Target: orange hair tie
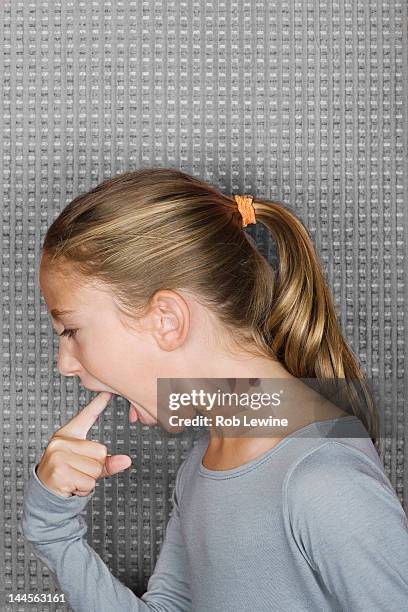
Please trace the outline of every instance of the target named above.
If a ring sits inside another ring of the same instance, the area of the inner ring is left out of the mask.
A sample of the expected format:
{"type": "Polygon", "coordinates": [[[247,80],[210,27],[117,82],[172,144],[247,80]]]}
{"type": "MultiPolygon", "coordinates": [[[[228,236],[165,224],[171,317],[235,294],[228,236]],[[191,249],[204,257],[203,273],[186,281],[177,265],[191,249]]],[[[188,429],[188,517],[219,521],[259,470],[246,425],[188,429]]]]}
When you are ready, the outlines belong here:
{"type": "Polygon", "coordinates": [[[256,224],[255,210],[252,202],[254,197],[250,195],[234,195],[234,199],[235,199],[238,205],[238,209],[241,214],[242,218],[242,228],[250,224],[256,224]]]}

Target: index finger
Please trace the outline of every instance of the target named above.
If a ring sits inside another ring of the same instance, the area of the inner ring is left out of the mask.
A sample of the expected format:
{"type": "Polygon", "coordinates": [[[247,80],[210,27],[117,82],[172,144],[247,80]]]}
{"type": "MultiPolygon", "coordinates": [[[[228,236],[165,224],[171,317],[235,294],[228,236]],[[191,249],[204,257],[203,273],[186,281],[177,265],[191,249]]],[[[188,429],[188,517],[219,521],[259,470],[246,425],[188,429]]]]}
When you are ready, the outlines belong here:
{"type": "Polygon", "coordinates": [[[63,435],[68,434],[81,439],[85,439],[88,432],[92,426],[106,407],[113,393],[104,391],[100,393],[94,398],[81,410],[57,431],[63,435]]]}

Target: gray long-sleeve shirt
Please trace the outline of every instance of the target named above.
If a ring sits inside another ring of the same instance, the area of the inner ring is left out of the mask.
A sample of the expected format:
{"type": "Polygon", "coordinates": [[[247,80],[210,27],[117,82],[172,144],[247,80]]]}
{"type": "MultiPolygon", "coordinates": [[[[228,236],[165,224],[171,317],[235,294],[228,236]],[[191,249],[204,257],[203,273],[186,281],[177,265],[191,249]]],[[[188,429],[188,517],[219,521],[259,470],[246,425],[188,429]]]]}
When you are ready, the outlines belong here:
{"type": "Polygon", "coordinates": [[[178,612],[183,611],[206,612],[337,611],[354,612],[371,611],[403,612],[408,609],[408,520],[366,431],[357,417],[348,417],[314,423],[286,436],[278,445],[254,459],[234,469],[217,471],[206,469],[201,462],[209,441],[207,431],[199,438],[178,470],[172,501],[173,506],[162,547],[146,593],[140,598],[113,576],[101,558],[85,541],[86,523],[80,514],[94,494],[66,498],[49,491],[37,477],[34,466],[25,487],[21,532],[30,543],[36,556],[48,566],[74,610],[80,612],[178,612]]]}

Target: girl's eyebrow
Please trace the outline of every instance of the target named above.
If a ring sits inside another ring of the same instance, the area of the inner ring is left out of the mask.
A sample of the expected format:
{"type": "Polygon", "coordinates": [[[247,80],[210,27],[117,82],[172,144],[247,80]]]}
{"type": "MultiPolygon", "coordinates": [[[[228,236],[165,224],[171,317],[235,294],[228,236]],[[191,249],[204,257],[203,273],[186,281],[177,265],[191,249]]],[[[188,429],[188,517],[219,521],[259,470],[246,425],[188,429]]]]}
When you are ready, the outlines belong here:
{"type": "Polygon", "coordinates": [[[51,314],[54,318],[58,318],[66,314],[71,314],[75,312],[74,310],[67,309],[65,310],[53,309],[51,310],[51,314]]]}

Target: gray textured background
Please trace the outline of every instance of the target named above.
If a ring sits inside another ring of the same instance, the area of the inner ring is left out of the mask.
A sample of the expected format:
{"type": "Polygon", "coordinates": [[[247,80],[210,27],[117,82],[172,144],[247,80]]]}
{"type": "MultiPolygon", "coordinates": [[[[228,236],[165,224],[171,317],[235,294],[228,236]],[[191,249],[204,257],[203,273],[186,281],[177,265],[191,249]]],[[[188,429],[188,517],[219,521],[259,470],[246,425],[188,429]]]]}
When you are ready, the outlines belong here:
{"type": "MultiPolygon", "coordinates": [[[[402,502],[408,500],[407,455],[404,451],[404,432],[408,431],[402,393],[396,393],[393,377],[406,387],[405,352],[407,346],[405,241],[408,145],[407,140],[407,2],[356,1],[230,2],[53,1],[5,0],[0,9],[0,183],[2,226],[2,404],[0,412],[0,471],[4,493],[0,498],[0,566],[1,610],[47,610],[46,605],[7,605],[8,594],[58,592],[46,567],[32,555],[16,529],[21,513],[23,485],[33,464],[38,461],[52,433],[94,395],[78,387],[77,380],[60,377],[56,369],[57,343],[36,281],[40,247],[46,228],[64,205],[111,174],[143,166],[173,166],[202,177],[230,193],[251,193],[282,201],[296,211],[312,233],[335,300],[342,329],[368,376],[378,376],[385,392],[390,435],[378,445],[384,466],[402,502]]],[[[127,403],[116,398],[92,431],[92,437],[105,442],[115,452],[130,453],[134,459],[131,471],[98,483],[96,495],[88,507],[88,540],[119,579],[139,595],[144,592],[161,544],[170,509],[170,497],[178,467],[192,443],[192,436],[166,438],[158,431],[127,423],[127,403]]],[[[264,251],[272,252],[264,231],[250,227],[264,251]]],[[[52,605],[51,610],[65,610],[69,607],[52,605]]]]}

